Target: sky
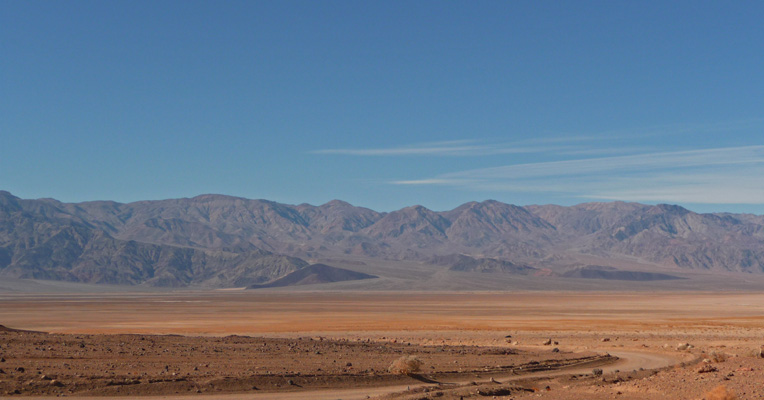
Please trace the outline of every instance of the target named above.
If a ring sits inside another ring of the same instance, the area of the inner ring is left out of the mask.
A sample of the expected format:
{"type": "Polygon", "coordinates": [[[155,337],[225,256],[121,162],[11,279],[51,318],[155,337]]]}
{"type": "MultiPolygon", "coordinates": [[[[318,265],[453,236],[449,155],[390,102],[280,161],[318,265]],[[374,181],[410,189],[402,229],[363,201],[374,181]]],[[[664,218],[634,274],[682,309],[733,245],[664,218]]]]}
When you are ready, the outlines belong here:
{"type": "Polygon", "coordinates": [[[445,211],[466,202],[493,199],[512,204],[574,204],[593,201],[628,201],[678,204],[698,212],[728,211],[764,214],[764,3],[752,1],[299,1],[0,1],[0,188],[23,198],[53,198],[68,202],[99,200],[130,201],[186,197],[209,193],[319,205],[336,198],[383,212],[417,204],[445,211]]]}

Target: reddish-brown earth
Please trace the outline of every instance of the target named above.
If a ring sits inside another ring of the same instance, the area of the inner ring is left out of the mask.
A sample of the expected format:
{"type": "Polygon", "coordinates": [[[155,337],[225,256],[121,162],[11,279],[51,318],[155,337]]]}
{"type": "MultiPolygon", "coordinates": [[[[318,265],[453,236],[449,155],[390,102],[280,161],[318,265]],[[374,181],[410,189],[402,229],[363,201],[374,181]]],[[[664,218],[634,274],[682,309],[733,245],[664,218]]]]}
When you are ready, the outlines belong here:
{"type": "Polygon", "coordinates": [[[70,398],[128,396],[187,399],[362,399],[367,397],[387,399],[534,398],[563,399],[714,399],[711,392],[720,385],[739,399],[764,398],[764,359],[758,356],[764,330],[764,294],[752,293],[476,293],[366,293],[200,292],[168,294],[125,293],[107,294],[0,295],[0,320],[5,326],[49,333],[0,331],[0,395],[13,398],[66,395],[70,398]],[[401,355],[414,355],[424,361],[420,377],[393,375],[386,368],[401,355]],[[594,367],[605,370],[602,376],[592,376],[594,367]],[[690,348],[677,350],[678,343],[690,343],[690,348]],[[567,359],[575,365],[558,364],[567,359]]]}
{"type": "Polygon", "coordinates": [[[134,335],[86,335],[3,332],[1,352],[4,360],[0,389],[4,394],[49,395],[137,395],[179,393],[222,393],[302,391],[321,388],[371,387],[408,383],[412,386],[428,379],[449,381],[473,379],[474,373],[516,373],[583,364],[593,366],[607,363],[608,358],[589,353],[553,352],[549,349],[525,351],[511,349],[506,347],[434,345],[424,346],[401,342],[373,342],[369,340],[330,340],[319,337],[304,337],[293,339],[256,338],[239,336],[205,337],[134,335]],[[387,371],[392,362],[404,355],[418,357],[425,364],[420,381],[387,371]]]}

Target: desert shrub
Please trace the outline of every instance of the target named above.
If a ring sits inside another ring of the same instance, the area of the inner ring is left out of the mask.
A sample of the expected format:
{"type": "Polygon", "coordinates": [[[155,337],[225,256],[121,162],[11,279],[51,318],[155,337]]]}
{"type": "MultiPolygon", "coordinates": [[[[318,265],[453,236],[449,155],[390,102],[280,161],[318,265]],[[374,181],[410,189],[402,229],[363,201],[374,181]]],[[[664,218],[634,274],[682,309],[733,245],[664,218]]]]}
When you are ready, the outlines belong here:
{"type": "Polygon", "coordinates": [[[736,400],[737,398],[735,394],[725,386],[721,385],[716,387],[708,392],[704,396],[705,400],[736,400]]]}
{"type": "Polygon", "coordinates": [[[708,355],[708,357],[712,362],[719,363],[723,362],[727,360],[727,355],[724,353],[713,351],[708,355]]]}
{"type": "Polygon", "coordinates": [[[396,360],[389,366],[388,370],[390,373],[404,375],[409,375],[417,373],[420,371],[423,364],[421,360],[420,360],[414,356],[402,356],[396,360]]]}

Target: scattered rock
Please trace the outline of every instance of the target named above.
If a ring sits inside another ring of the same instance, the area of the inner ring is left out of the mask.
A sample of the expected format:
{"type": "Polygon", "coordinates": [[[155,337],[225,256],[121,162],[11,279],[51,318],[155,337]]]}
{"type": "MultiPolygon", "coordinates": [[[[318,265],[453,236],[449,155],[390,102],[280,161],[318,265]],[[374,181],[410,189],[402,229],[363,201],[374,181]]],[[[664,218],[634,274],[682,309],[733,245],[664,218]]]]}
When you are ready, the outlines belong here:
{"type": "Polygon", "coordinates": [[[498,389],[479,390],[478,389],[476,393],[481,396],[507,396],[512,394],[512,390],[507,388],[496,388],[498,389]]]}
{"type": "Polygon", "coordinates": [[[560,352],[559,348],[556,348],[556,347],[551,350],[554,353],[558,353],[560,352]]]}
{"type": "Polygon", "coordinates": [[[715,372],[719,370],[711,364],[705,364],[702,366],[696,371],[699,373],[706,373],[715,372]]]}
{"type": "Polygon", "coordinates": [[[604,342],[608,342],[612,339],[605,337],[607,338],[602,338],[601,341],[604,342]]]}
{"type": "Polygon", "coordinates": [[[546,346],[552,344],[552,339],[548,339],[541,344],[546,346]]]}
{"type": "Polygon", "coordinates": [[[688,350],[693,347],[688,343],[679,343],[676,348],[677,351],[684,351],[688,350]]]}
{"type": "Polygon", "coordinates": [[[599,368],[596,368],[592,370],[593,375],[595,376],[599,376],[603,375],[603,370],[599,368]]]}

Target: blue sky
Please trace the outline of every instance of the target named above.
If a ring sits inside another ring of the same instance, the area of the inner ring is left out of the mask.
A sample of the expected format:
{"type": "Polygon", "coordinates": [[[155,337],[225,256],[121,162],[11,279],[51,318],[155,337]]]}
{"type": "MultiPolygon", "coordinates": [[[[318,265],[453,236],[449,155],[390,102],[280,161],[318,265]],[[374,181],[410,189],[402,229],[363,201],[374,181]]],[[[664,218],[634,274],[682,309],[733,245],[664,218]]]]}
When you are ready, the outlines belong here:
{"type": "Polygon", "coordinates": [[[456,2],[262,1],[257,2],[133,1],[0,1],[0,188],[25,198],[53,197],[63,201],[110,199],[124,202],[218,193],[283,202],[320,204],[335,198],[386,212],[417,203],[439,211],[473,200],[494,199],[517,205],[617,200],[680,204],[696,211],[764,212],[764,3],[705,1],[456,2]]]}

